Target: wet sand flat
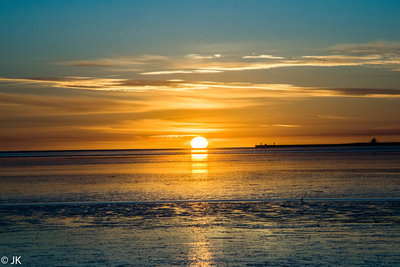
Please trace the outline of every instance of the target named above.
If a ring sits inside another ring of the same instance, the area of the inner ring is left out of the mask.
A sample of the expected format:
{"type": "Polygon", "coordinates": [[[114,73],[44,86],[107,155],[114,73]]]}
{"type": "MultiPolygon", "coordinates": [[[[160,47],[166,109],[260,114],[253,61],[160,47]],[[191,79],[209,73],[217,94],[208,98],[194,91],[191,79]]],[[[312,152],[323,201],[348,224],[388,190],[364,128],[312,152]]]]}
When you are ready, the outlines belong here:
{"type": "Polygon", "coordinates": [[[266,265],[275,266],[300,265],[369,266],[398,266],[400,262],[400,201],[312,201],[308,202],[292,201],[273,202],[213,203],[109,204],[85,205],[68,205],[0,206],[2,240],[0,250],[6,255],[21,254],[23,262],[29,265],[63,266],[86,265],[142,266],[167,265],[178,265],[259,266],[266,265]]]}

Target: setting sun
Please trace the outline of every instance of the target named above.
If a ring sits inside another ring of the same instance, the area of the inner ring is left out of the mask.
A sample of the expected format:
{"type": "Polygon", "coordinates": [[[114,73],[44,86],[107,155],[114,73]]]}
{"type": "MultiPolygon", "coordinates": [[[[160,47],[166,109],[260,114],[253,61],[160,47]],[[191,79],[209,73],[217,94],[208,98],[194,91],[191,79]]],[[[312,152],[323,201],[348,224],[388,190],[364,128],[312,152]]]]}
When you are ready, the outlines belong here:
{"type": "Polygon", "coordinates": [[[192,139],[191,144],[192,148],[206,148],[208,144],[208,141],[203,137],[196,137],[192,139]]]}

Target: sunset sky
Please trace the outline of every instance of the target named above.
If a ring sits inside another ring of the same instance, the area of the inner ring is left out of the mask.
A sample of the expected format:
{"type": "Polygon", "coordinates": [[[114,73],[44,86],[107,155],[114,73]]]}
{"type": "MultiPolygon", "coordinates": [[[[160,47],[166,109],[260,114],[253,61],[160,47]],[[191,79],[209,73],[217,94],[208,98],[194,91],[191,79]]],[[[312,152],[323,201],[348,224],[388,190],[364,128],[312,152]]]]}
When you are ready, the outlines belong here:
{"type": "Polygon", "coordinates": [[[250,1],[61,1],[34,1],[2,0],[0,4],[0,150],[100,149],[169,148],[189,147],[191,138],[200,135],[206,137],[210,147],[229,147],[252,146],[259,143],[294,144],[368,142],[374,136],[380,141],[400,141],[400,1],[250,1]]]}

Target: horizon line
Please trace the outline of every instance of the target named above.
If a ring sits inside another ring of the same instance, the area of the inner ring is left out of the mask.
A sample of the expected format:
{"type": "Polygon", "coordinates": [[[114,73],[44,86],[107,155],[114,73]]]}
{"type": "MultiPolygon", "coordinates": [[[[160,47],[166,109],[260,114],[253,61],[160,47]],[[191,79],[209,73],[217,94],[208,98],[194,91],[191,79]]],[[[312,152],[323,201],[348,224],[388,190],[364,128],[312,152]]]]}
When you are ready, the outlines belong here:
{"type": "MultiPolygon", "coordinates": [[[[61,152],[84,151],[119,151],[142,150],[200,150],[195,148],[185,147],[178,148],[137,148],[115,149],[54,149],[32,150],[0,150],[0,153],[14,153],[35,152],[61,152]]],[[[314,144],[293,144],[271,145],[265,145],[269,148],[290,147],[302,147],[335,146],[348,146],[355,145],[355,146],[359,145],[363,146],[370,145],[374,146],[381,145],[400,145],[400,141],[395,141],[391,142],[375,142],[377,143],[366,142],[339,143],[314,144]]],[[[248,146],[244,147],[208,147],[203,149],[242,149],[257,148],[254,146],[248,146]]]]}

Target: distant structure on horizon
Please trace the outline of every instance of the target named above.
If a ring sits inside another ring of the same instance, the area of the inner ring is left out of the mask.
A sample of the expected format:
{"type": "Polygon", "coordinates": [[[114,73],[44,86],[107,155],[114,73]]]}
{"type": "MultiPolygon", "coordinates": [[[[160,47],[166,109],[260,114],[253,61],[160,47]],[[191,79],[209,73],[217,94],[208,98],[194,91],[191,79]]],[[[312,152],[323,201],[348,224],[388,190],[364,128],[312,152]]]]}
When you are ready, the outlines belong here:
{"type": "Polygon", "coordinates": [[[262,143],[261,141],[259,145],[255,145],[255,148],[267,148],[267,144],[262,144],[262,143]]]}
{"type": "MultiPolygon", "coordinates": [[[[400,145],[400,142],[384,143],[386,142],[378,142],[376,138],[374,136],[370,141],[370,142],[347,143],[341,144],[307,144],[287,145],[277,145],[276,147],[289,146],[299,147],[303,147],[328,146],[354,146],[383,145],[400,145]]],[[[261,141],[260,144],[256,145],[255,146],[256,149],[265,149],[275,147],[275,141],[272,145],[263,144],[261,141]]]]}

